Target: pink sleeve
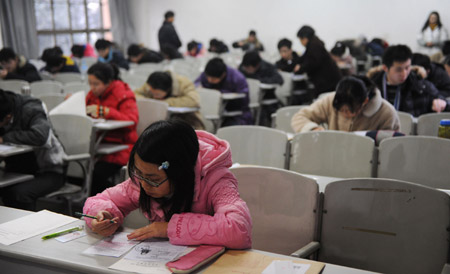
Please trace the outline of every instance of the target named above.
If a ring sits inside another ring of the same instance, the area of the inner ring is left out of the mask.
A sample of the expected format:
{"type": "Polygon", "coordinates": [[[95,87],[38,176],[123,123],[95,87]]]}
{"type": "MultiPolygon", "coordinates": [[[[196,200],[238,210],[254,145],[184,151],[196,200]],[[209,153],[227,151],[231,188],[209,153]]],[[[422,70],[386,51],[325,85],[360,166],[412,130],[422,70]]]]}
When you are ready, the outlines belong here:
{"type": "Polygon", "coordinates": [[[212,203],[214,210],[214,216],[196,213],[190,213],[174,214],[169,222],[168,231],[168,236],[171,243],[181,245],[196,245],[203,244],[224,246],[228,248],[237,249],[245,249],[251,247],[251,233],[252,225],[249,210],[246,204],[240,197],[237,188],[232,182],[233,178],[223,178],[213,186],[209,193],[208,198],[212,203]]]}
{"type": "MultiPolygon", "coordinates": [[[[119,217],[118,223],[122,225],[123,218],[127,215],[132,211],[138,208],[139,193],[139,189],[129,178],[128,180],[114,187],[106,189],[105,191],[87,199],[82,212],[88,215],[96,216],[99,211],[104,210],[108,211],[115,217],[119,217]]],[[[92,219],[88,218],[85,218],[87,224],[90,228],[92,219]]]]}

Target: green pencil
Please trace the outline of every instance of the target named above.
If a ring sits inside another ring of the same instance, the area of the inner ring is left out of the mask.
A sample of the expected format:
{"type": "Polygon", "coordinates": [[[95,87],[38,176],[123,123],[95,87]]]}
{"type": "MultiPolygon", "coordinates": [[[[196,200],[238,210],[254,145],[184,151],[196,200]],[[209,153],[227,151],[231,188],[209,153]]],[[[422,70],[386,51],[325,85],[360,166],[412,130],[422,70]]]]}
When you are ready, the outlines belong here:
{"type": "Polygon", "coordinates": [[[42,239],[45,240],[61,236],[62,235],[77,231],[80,231],[84,229],[84,227],[85,226],[81,225],[74,228],[72,228],[62,231],[58,232],[43,236],[42,239]]]}

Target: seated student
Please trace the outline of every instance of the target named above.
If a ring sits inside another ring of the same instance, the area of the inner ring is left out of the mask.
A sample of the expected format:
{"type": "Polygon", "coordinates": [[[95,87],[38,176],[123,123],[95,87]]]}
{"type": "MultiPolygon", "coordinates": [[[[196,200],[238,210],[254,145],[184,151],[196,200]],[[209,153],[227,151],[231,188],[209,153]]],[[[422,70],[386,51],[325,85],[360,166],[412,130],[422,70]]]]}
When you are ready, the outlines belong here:
{"type": "Polygon", "coordinates": [[[95,53],[94,48],[89,44],[80,45],[76,44],[71,47],[71,48],[72,57],[78,58],[89,57],[97,57],[97,55],[95,53]]]}
{"type": "MultiPolygon", "coordinates": [[[[257,51],[248,51],[244,56],[242,62],[239,67],[239,71],[243,73],[247,78],[258,79],[261,83],[270,84],[277,84],[282,85],[284,81],[282,77],[275,66],[261,59],[257,51]]],[[[266,105],[262,108],[261,113],[260,125],[271,126],[271,114],[275,112],[278,108],[278,103],[273,103],[275,104],[266,105]]],[[[263,100],[267,100],[276,99],[275,92],[275,88],[270,89],[265,89],[264,91],[263,100]]]]}
{"type": "Polygon", "coordinates": [[[214,53],[218,53],[219,54],[229,52],[228,46],[225,43],[214,38],[210,40],[208,52],[214,53]]]}
{"type": "Polygon", "coordinates": [[[249,35],[246,39],[239,41],[235,42],[232,44],[233,48],[240,48],[244,51],[264,51],[264,48],[262,44],[258,39],[256,36],[256,32],[252,29],[249,33],[249,35]]]}
{"type": "Polygon", "coordinates": [[[131,44],[128,48],[127,53],[129,58],[129,62],[138,64],[147,63],[158,63],[164,60],[163,56],[159,53],[136,44],[131,44]]]}
{"type": "Polygon", "coordinates": [[[439,91],[442,96],[446,97],[450,97],[450,77],[447,73],[444,66],[440,64],[432,62],[429,56],[418,53],[414,53],[412,57],[412,65],[421,67],[424,69],[423,72],[422,79],[425,79],[430,82],[434,84],[434,85],[439,91]]]}
{"type": "Polygon", "coordinates": [[[334,91],[338,82],[341,78],[341,74],[337,66],[326,49],[323,42],[315,35],[314,29],[309,26],[302,26],[298,32],[297,35],[301,43],[307,49],[300,58],[300,68],[296,73],[300,74],[305,73],[307,74],[310,81],[314,84],[315,88],[316,96],[325,92],[334,91]]]}
{"type": "Polygon", "coordinates": [[[10,143],[34,146],[34,151],[5,158],[5,172],[12,172],[30,174],[35,175],[32,180],[9,186],[0,189],[0,196],[2,197],[4,205],[17,208],[34,211],[36,208],[36,199],[57,190],[64,185],[63,168],[63,148],[52,132],[51,126],[43,107],[42,102],[38,99],[3,90],[0,89],[0,144],[5,143],[10,143]]]}
{"type": "Polygon", "coordinates": [[[185,56],[198,57],[203,57],[205,54],[205,50],[202,43],[197,42],[193,40],[187,44],[187,51],[185,54],[185,56]]]}
{"type": "Polygon", "coordinates": [[[237,70],[227,66],[221,58],[212,58],[207,64],[204,71],[195,82],[196,85],[200,85],[206,88],[216,89],[223,93],[241,93],[245,94],[245,97],[241,99],[231,100],[226,104],[226,111],[242,111],[242,115],[239,116],[227,117],[223,120],[221,127],[235,125],[252,125],[253,121],[251,112],[249,108],[249,88],[245,76],[237,70]]]}
{"type": "Polygon", "coordinates": [[[0,52],[0,65],[1,63],[0,71],[0,78],[6,80],[13,79],[24,80],[30,82],[37,81],[41,80],[41,78],[35,66],[34,66],[27,61],[24,56],[19,56],[10,48],[3,48],[0,52]]]}
{"type": "Polygon", "coordinates": [[[128,165],[130,179],[93,197],[88,198],[83,209],[83,213],[97,216],[97,220],[86,219],[86,223],[95,232],[103,236],[112,235],[121,225],[125,216],[138,207],[151,224],[135,230],[128,235],[128,239],[143,240],[151,238],[168,238],[171,244],[180,245],[217,245],[235,249],[251,248],[251,234],[252,222],[247,205],[239,196],[237,180],[228,169],[232,164],[230,147],[228,143],[204,131],[195,131],[184,122],[171,120],[157,122],[149,126],[139,138],[131,153],[128,165]]]}
{"type": "Polygon", "coordinates": [[[319,124],[327,123],[330,130],[353,131],[397,130],[399,130],[399,119],[397,113],[390,103],[383,99],[379,90],[367,77],[347,76],[340,81],[337,86],[336,91],[316,101],[308,107],[303,108],[292,117],[291,125],[295,132],[319,131],[325,129],[319,124]]]}
{"type": "Polygon", "coordinates": [[[373,72],[369,71],[368,76],[377,86],[380,90],[383,97],[392,104],[396,110],[407,112],[416,117],[426,113],[448,111],[450,107],[443,97],[432,83],[426,80],[422,80],[415,72],[411,72],[411,67],[412,51],[405,45],[395,45],[387,48],[383,55],[382,62],[383,62],[382,71],[373,72]]]}
{"type": "Polygon", "coordinates": [[[444,60],[444,64],[445,70],[446,70],[448,75],[450,76],[450,55],[448,55],[444,60]]]}
{"type": "Polygon", "coordinates": [[[281,55],[281,59],[276,62],[276,66],[279,70],[287,72],[294,72],[299,69],[299,66],[297,66],[299,63],[299,57],[296,52],[295,53],[292,49],[292,42],[285,38],[279,41],[277,46],[280,54],[281,55]]]}
{"type": "Polygon", "coordinates": [[[351,75],[355,74],[355,67],[353,62],[353,58],[348,47],[344,44],[340,42],[337,42],[330,52],[332,58],[336,63],[338,67],[343,75],[351,75]]]}
{"type": "MultiPolygon", "coordinates": [[[[169,106],[174,107],[185,107],[200,108],[200,97],[193,83],[186,77],[167,71],[169,72],[154,72],[148,77],[147,81],[142,87],[137,89],[134,91],[137,97],[144,97],[158,100],[162,100],[168,103],[169,106]]],[[[204,129],[204,126],[201,120],[200,112],[191,112],[193,113],[172,114],[172,117],[178,117],[186,122],[196,129],[204,129]]]]}
{"type": "Polygon", "coordinates": [[[60,47],[56,46],[57,47],[49,48],[45,49],[40,59],[45,62],[46,66],[41,70],[51,73],[51,74],[67,72],[73,72],[78,73],[80,72],[77,65],[75,63],[70,57],[64,56],[60,47]]]}
{"type": "Polygon", "coordinates": [[[103,39],[98,39],[95,44],[95,47],[99,55],[98,61],[104,63],[110,63],[114,64],[119,67],[123,68],[127,70],[129,69],[129,65],[127,60],[126,60],[121,52],[113,47],[113,43],[107,40],[103,39]]]}
{"type": "Polygon", "coordinates": [[[103,141],[109,143],[124,144],[129,146],[128,149],[104,156],[95,164],[93,174],[91,194],[96,194],[113,185],[109,178],[120,171],[121,167],[126,165],[131,150],[138,137],[136,130],[139,117],[135,96],[127,84],[119,80],[118,76],[119,70],[113,65],[102,63],[96,63],[88,69],[88,80],[91,89],[86,97],[87,114],[94,118],[102,118],[112,120],[123,120],[134,121],[134,125],[109,132],[105,136],[103,141]]]}

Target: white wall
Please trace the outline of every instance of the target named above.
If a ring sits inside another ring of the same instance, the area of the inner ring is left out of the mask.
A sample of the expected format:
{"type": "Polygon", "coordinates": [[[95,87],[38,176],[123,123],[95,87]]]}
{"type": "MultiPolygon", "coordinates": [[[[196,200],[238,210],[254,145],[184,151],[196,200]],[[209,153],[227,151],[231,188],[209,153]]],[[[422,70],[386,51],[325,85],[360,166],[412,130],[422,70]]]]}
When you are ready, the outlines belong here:
{"type": "Polygon", "coordinates": [[[355,38],[363,33],[370,40],[374,37],[380,37],[385,39],[391,44],[404,43],[415,49],[417,44],[415,39],[431,10],[436,10],[440,13],[442,23],[450,30],[450,0],[444,0],[297,0],[144,0],[131,0],[130,3],[139,41],[149,47],[155,49],[159,48],[157,37],[158,30],[162,23],[164,13],[168,10],[173,10],[175,14],[175,27],[183,43],[183,52],[185,51],[187,42],[194,39],[208,45],[210,39],[216,37],[224,41],[231,47],[232,42],[246,37],[250,29],[255,29],[260,39],[268,51],[273,52],[277,51],[276,45],[280,38],[286,37],[294,41],[294,49],[303,50],[296,36],[297,32],[302,25],[309,24],[315,29],[317,34],[326,44],[327,48],[331,48],[338,39],[355,38]]]}

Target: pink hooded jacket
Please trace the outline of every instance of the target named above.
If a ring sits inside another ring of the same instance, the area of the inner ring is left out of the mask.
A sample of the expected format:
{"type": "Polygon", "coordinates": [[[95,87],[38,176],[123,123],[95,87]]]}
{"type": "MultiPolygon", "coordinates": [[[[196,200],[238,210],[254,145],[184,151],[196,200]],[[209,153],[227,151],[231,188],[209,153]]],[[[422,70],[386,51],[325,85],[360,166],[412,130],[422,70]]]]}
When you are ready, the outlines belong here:
{"type": "MultiPolygon", "coordinates": [[[[168,223],[168,236],[171,243],[178,245],[197,245],[201,244],[218,245],[234,249],[245,249],[251,247],[251,236],[252,224],[249,210],[245,202],[239,196],[236,177],[227,169],[232,165],[230,146],[226,141],[219,139],[213,135],[204,131],[196,131],[198,136],[200,149],[195,168],[196,179],[192,208],[190,213],[174,214],[168,223]]],[[[84,206],[84,214],[95,215],[101,210],[109,211],[115,217],[119,217],[118,223],[122,223],[125,216],[139,207],[139,187],[129,179],[115,187],[109,188],[93,197],[88,198],[84,206]]],[[[144,215],[152,222],[164,222],[164,214],[155,201],[152,205],[151,219],[145,212],[144,215]]],[[[91,227],[91,219],[86,219],[87,226],[91,227]]]]}

